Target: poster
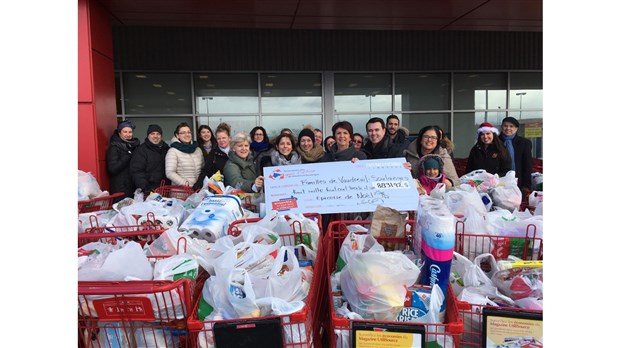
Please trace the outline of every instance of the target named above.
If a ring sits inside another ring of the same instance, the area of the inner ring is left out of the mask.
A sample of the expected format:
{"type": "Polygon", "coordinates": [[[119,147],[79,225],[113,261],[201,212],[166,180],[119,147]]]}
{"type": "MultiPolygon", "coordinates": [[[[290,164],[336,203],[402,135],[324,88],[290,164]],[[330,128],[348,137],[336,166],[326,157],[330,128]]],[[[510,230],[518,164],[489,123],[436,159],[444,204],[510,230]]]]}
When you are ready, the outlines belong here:
{"type": "Polygon", "coordinates": [[[296,213],[316,212],[321,214],[332,213],[361,212],[374,212],[378,204],[401,211],[408,211],[417,210],[419,194],[416,189],[410,171],[404,168],[405,158],[394,158],[393,159],[361,160],[354,163],[348,161],[280,166],[264,168],[265,183],[264,184],[266,209],[296,213]]]}
{"type": "Polygon", "coordinates": [[[424,325],[397,324],[383,323],[360,322],[354,321],[352,324],[352,347],[357,348],[425,348],[425,329],[424,325]]]}
{"type": "Polygon", "coordinates": [[[483,308],[483,334],[482,338],[485,342],[482,347],[491,348],[543,348],[543,327],[542,312],[533,312],[514,310],[487,308],[483,308]]]}

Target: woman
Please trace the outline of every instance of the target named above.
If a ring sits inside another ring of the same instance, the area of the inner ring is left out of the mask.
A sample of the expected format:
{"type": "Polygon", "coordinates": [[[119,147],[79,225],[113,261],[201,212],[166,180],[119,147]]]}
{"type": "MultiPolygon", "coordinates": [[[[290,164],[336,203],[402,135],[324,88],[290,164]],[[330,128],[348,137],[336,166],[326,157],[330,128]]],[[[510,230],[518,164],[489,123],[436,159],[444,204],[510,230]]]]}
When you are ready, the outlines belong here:
{"type": "Polygon", "coordinates": [[[130,161],[135,150],[140,144],[139,139],[133,137],[133,130],[135,126],[132,122],[127,120],[119,124],[111,137],[106,155],[107,164],[106,162],[107,171],[110,179],[110,193],[124,192],[124,195],[114,199],[115,203],[127,197],[133,197],[136,188],[134,183],[130,174],[130,161]]]}
{"type": "Polygon", "coordinates": [[[411,165],[411,172],[413,177],[417,179],[418,177],[418,170],[417,170],[420,158],[425,155],[432,154],[436,154],[440,156],[444,164],[443,170],[446,177],[446,188],[460,185],[460,181],[454,165],[448,152],[445,148],[441,147],[439,142],[441,135],[439,131],[433,126],[424,126],[418,133],[418,138],[413,141],[407,148],[405,151],[405,158],[411,165]]]}
{"type": "Polygon", "coordinates": [[[223,168],[224,184],[246,192],[258,192],[262,189],[263,183],[263,176],[257,176],[256,169],[250,149],[251,138],[246,132],[241,132],[236,134],[231,142],[231,150],[228,155],[228,160],[223,168]]]}
{"type": "Polygon", "coordinates": [[[322,157],[321,162],[346,161],[354,161],[368,159],[365,153],[356,149],[351,140],[353,132],[353,128],[350,122],[346,121],[341,121],[334,124],[332,127],[333,136],[335,140],[335,144],[328,148],[326,148],[326,154],[322,157]]]}
{"type": "Polygon", "coordinates": [[[315,134],[311,128],[303,128],[300,133],[298,137],[299,141],[297,148],[297,153],[300,155],[302,163],[316,163],[321,159],[325,152],[323,148],[320,144],[316,142],[315,134]]]}
{"type": "Polygon", "coordinates": [[[499,138],[499,130],[490,123],[484,122],[479,127],[477,131],[478,137],[477,143],[471,149],[467,162],[466,173],[479,169],[483,169],[489,173],[499,175],[500,177],[505,176],[507,172],[511,169],[512,160],[507,150],[499,138]]]}
{"type": "Polygon", "coordinates": [[[250,145],[250,148],[252,152],[253,157],[257,158],[260,153],[270,150],[272,147],[269,140],[266,130],[261,126],[256,126],[251,130],[250,135],[252,141],[250,145]]]}
{"type": "Polygon", "coordinates": [[[353,142],[356,149],[356,150],[361,151],[362,151],[363,141],[364,143],[364,137],[359,133],[354,133],[353,136],[353,142]]]}
{"type": "Polygon", "coordinates": [[[213,148],[214,141],[213,136],[213,132],[211,128],[207,125],[200,125],[198,131],[198,143],[206,161],[206,159],[213,148]]]}
{"type": "Polygon", "coordinates": [[[330,135],[331,136],[328,136],[324,139],[323,144],[324,150],[327,152],[329,148],[331,148],[336,142],[335,138],[334,137],[330,135]]]}
{"type": "Polygon", "coordinates": [[[264,176],[263,167],[278,166],[294,164],[302,164],[299,154],[295,150],[295,144],[294,137],[290,134],[284,133],[275,138],[275,148],[269,151],[261,153],[256,160],[257,169],[257,173],[264,176]]]}
{"type": "Polygon", "coordinates": [[[187,185],[192,186],[197,183],[201,170],[204,165],[204,158],[201,150],[197,142],[192,139],[192,132],[190,127],[186,122],[182,122],[176,128],[174,132],[174,137],[165,158],[165,171],[166,175],[173,185],[187,185]]]}
{"type": "Polygon", "coordinates": [[[205,166],[205,176],[210,177],[218,171],[222,172],[225,165],[228,160],[228,156],[230,149],[230,138],[231,128],[227,123],[223,122],[218,125],[215,132],[217,145],[209,154],[205,166]]]}

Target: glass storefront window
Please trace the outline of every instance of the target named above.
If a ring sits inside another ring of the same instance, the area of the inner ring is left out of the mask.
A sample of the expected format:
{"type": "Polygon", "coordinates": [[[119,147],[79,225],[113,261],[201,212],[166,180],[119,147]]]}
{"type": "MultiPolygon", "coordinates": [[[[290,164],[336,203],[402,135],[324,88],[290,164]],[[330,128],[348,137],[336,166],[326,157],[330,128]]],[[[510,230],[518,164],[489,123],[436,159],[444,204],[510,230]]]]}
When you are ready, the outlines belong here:
{"type": "Polygon", "coordinates": [[[125,114],[129,115],[134,114],[192,114],[191,82],[189,73],[167,73],[134,72],[123,74],[125,114]]]}
{"type": "Polygon", "coordinates": [[[454,75],[454,110],[506,109],[507,87],[507,73],[459,73],[454,75]]]}
{"type": "Polygon", "coordinates": [[[454,133],[451,139],[454,142],[455,146],[453,154],[455,158],[467,158],[471,149],[477,141],[477,130],[481,122],[484,122],[484,119],[480,120],[476,112],[462,112],[460,113],[454,113],[453,123],[454,125],[454,133]]]}
{"type": "Polygon", "coordinates": [[[334,103],[336,112],[373,112],[390,113],[392,109],[392,83],[391,74],[387,73],[372,73],[356,74],[340,73],[334,75],[335,98],[334,103]]]}
{"type": "Polygon", "coordinates": [[[258,113],[258,78],[256,73],[194,73],[194,88],[196,99],[196,109],[198,114],[207,114],[258,113]]]}
{"type": "MultiPolygon", "coordinates": [[[[335,115],[335,119],[334,123],[342,121],[347,121],[351,123],[353,127],[353,132],[362,134],[365,138],[367,137],[366,126],[366,122],[371,118],[368,114],[347,114],[343,115],[335,115]]],[[[325,130],[327,135],[324,134],[324,138],[329,135],[333,135],[331,129],[331,125],[325,130]]],[[[378,115],[373,115],[372,117],[381,117],[385,120],[386,119],[378,115]]]]}
{"type": "Polygon", "coordinates": [[[510,109],[521,110],[517,113],[511,111],[511,116],[517,118],[518,113],[518,118],[529,119],[542,118],[540,111],[533,112],[525,110],[530,109],[542,109],[542,98],[542,73],[511,73],[510,78],[511,89],[510,94],[510,109]]]}
{"type": "Polygon", "coordinates": [[[157,124],[162,127],[163,135],[162,133],[162,138],[166,143],[170,144],[174,136],[174,131],[181,122],[185,122],[190,125],[195,140],[195,133],[197,128],[192,126],[192,117],[172,117],[152,116],[147,117],[128,117],[127,119],[132,121],[137,126],[134,130],[134,137],[138,138],[142,144],[147,136],[146,132],[150,124],[157,124]]]}
{"type": "Polygon", "coordinates": [[[399,116],[400,120],[401,127],[408,129],[411,136],[417,135],[420,129],[426,126],[431,125],[437,125],[443,129],[447,134],[451,134],[450,125],[450,113],[403,113],[402,117],[399,116]]]}
{"type": "Polygon", "coordinates": [[[292,73],[264,73],[260,75],[261,85],[261,104],[263,113],[283,113],[322,112],[322,90],[321,73],[298,74],[292,73]]]}
{"type": "Polygon", "coordinates": [[[262,116],[262,125],[267,131],[269,138],[272,139],[279,135],[283,128],[288,128],[292,130],[293,134],[296,139],[299,133],[305,125],[310,125],[314,128],[322,128],[322,115],[279,115],[275,116],[262,116]]]}
{"type": "Polygon", "coordinates": [[[239,132],[243,131],[249,133],[254,126],[258,125],[258,116],[209,116],[211,117],[203,116],[197,117],[197,122],[198,126],[204,124],[209,125],[211,129],[215,132],[217,127],[220,123],[225,122],[229,124],[231,128],[231,136],[239,132]]]}
{"type": "Polygon", "coordinates": [[[413,74],[395,74],[395,110],[400,111],[448,110],[450,109],[450,74],[422,73],[417,73],[413,74]]]}

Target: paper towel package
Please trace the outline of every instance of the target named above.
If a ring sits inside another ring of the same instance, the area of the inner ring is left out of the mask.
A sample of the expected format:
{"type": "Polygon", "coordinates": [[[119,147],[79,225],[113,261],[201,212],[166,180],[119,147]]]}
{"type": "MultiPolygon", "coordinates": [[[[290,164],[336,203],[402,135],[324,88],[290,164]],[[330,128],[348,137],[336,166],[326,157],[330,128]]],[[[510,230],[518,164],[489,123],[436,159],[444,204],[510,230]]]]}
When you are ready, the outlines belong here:
{"type": "Polygon", "coordinates": [[[178,229],[181,232],[187,234],[192,237],[206,240],[210,242],[214,242],[219,238],[226,235],[229,225],[236,220],[242,218],[243,212],[239,198],[232,195],[207,196],[196,208],[192,213],[181,225],[178,229]]]}

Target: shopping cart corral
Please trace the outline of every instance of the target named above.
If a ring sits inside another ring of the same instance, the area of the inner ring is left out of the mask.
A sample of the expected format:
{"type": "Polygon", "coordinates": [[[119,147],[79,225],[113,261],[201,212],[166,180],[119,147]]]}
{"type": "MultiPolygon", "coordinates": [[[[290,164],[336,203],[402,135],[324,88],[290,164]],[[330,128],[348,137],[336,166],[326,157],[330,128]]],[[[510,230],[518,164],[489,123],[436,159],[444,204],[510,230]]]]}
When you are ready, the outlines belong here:
{"type": "MultiPolygon", "coordinates": [[[[321,337],[323,328],[321,324],[320,317],[326,310],[321,306],[326,304],[322,297],[325,288],[326,278],[323,273],[324,269],[324,249],[321,238],[317,238],[316,256],[313,266],[313,273],[308,294],[302,309],[291,314],[262,316],[262,317],[215,320],[200,320],[198,314],[200,302],[200,291],[209,276],[206,272],[199,276],[196,287],[197,291],[194,296],[194,305],[188,323],[192,337],[198,347],[305,347],[321,347],[321,337]]],[[[279,234],[282,245],[291,247],[310,240],[310,233],[304,229],[297,219],[292,225],[293,234],[279,234]]],[[[229,235],[237,237],[245,226],[259,222],[261,219],[254,218],[234,221],[229,228],[229,235]]],[[[319,236],[322,236],[321,218],[320,214],[304,214],[305,217],[316,222],[319,227],[319,236]]],[[[300,248],[295,251],[300,252],[305,249],[300,248]]]]}
{"type": "MultiPolygon", "coordinates": [[[[360,331],[373,332],[404,332],[412,333],[423,332],[428,346],[459,347],[460,334],[463,330],[463,324],[458,312],[452,287],[448,286],[447,300],[444,323],[428,323],[373,320],[352,320],[345,317],[341,317],[336,314],[335,302],[340,294],[333,291],[331,282],[327,281],[327,285],[329,297],[328,331],[330,347],[353,347],[354,335],[357,340],[360,331]]],[[[365,220],[353,220],[349,221],[334,221],[330,223],[324,239],[326,254],[326,278],[330,276],[336,269],[336,262],[340,248],[348,234],[350,225],[360,225],[370,230],[371,221],[365,220]]],[[[396,246],[393,250],[411,250],[413,245],[413,238],[416,224],[414,220],[407,220],[404,236],[400,237],[375,237],[380,244],[390,246],[396,246]]],[[[381,340],[390,338],[371,333],[367,339],[376,339],[381,340]]],[[[408,346],[413,346],[411,342],[407,342],[408,346]]],[[[366,234],[366,232],[355,232],[361,234],[366,234]]]]}

